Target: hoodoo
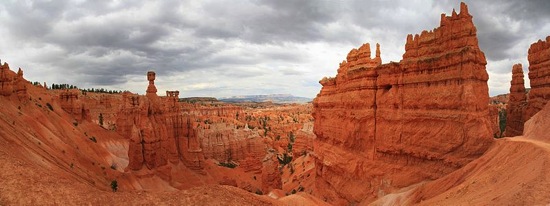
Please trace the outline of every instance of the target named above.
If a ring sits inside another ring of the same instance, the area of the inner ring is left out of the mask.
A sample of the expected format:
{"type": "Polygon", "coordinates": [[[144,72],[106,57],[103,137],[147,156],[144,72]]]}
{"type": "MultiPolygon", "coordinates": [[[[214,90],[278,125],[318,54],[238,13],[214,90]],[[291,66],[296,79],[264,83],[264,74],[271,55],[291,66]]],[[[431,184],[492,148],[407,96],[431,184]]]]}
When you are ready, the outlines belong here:
{"type": "Polygon", "coordinates": [[[512,73],[512,77],[510,91],[509,100],[506,107],[507,114],[506,127],[504,136],[515,136],[522,135],[523,131],[524,123],[523,114],[527,105],[527,101],[526,92],[524,84],[524,76],[522,66],[521,64],[517,64],[513,66],[512,73]]]}
{"type": "Polygon", "coordinates": [[[0,95],[5,96],[9,96],[12,94],[13,90],[13,79],[15,75],[13,71],[10,70],[9,66],[5,61],[3,65],[0,65],[0,95]]]}
{"type": "Polygon", "coordinates": [[[488,75],[485,68],[486,62],[484,54],[478,46],[475,27],[466,5],[462,2],[460,14],[453,11],[451,16],[441,15],[441,25],[432,31],[424,31],[419,35],[408,35],[402,60],[398,63],[381,64],[380,53],[378,44],[375,58],[371,59],[369,44],[365,44],[358,49],[351,50],[347,57],[347,61],[341,63],[335,78],[325,78],[320,81],[323,87],[314,101],[314,131],[317,136],[314,147],[316,158],[316,196],[335,204],[346,204],[372,200],[401,188],[426,180],[436,179],[457,169],[481,155],[492,144],[492,132],[488,106],[488,75]]]}
{"type": "Polygon", "coordinates": [[[529,70],[528,77],[529,75],[531,90],[529,91],[528,104],[525,116],[525,121],[526,121],[543,108],[550,99],[550,84],[548,84],[548,80],[550,77],[550,36],[546,36],[546,41],[541,40],[531,45],[528,51],[529,70]]]}

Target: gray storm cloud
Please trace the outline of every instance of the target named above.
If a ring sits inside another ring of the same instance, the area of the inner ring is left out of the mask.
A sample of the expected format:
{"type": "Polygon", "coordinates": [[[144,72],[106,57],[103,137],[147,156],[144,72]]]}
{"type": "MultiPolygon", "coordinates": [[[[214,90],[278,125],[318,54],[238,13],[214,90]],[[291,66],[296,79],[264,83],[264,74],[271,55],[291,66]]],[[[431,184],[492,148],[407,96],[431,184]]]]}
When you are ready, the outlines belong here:
{"type": "MultiPolygon", "coordinates": [[[[367,42],[381,44],[383,62],[399,61],[403,53],[406,35],[432,29],[438,26],[440,13],[450,14],[453,8],[458,8],[459,1],[400,0],[396,1],[278,1],[272,0],[242,1],[35,1],[1,1],[0,6],[0,58],[11,63],[12,67],[23,67],[28,80],[73,84],[83,87],[121,88],[143,93],[147,83],[138,77],[148,70],[156,70],[159,90],[178,89],[184,91],[182,96],[225,96],[249,94],[290,93],[300,96],[314,97],[321,88],[317,81],[324,76],[334,76],[339,62],[343,60],[349,50],[367,42]]],[[[478,31],[479,45],[488,58],[487,68],[491,79],[489,83],[491,95],[507,92],[513,63],[522,63],[527,70],[526,54],[530,44],[550,34],[550,2],[543,0],[516,1],[512,0],[467,1],[478,31]]]]}

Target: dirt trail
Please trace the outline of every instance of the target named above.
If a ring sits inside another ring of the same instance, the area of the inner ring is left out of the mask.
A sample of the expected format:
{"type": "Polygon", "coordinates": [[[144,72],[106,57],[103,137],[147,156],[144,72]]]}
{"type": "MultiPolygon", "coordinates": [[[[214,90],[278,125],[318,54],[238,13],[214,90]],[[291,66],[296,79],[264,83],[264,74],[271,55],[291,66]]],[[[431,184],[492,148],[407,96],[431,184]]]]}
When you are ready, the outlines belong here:
{"type": "Polygon", "coordinates": [[[519,137],[509,138],[505,139],[508,141],[521,142],[526,142],[532,144],[537,147],[543,148],[544,149],[548,152],[550,153],[550,143],[543,141],[533,139],[525,138],[527,137],[517,136],[519,137]]]}

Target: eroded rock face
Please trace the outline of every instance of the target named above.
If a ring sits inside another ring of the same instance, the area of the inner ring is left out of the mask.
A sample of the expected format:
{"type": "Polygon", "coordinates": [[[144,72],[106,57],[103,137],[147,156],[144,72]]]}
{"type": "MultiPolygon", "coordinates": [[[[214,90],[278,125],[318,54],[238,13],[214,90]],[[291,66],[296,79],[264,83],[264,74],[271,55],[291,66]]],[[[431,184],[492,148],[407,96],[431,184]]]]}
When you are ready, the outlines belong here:
{"type": "Polygon", "coordinates": [[[527,105],[527,100],[524,83],[524,78],[522,66],[521,64],[517,64],[513,66],[512,73],[512,77],[510,91],[509,100],[506,107],[507,116],[506,127],[504,136],[517,136],[522,135],[523,131],[524,123],[523,115],[525,108],[527,105]]]}
{"type": "Polygon", "coordinates": [[[268,154],[263,161],[262,172],[262,190],[265,194],[266,193],[274,189],[281,189],[282,187],[281,173],[279,169],[279,165],[278,161],[275,156],[276,155],[270,154],[268,154]]]}
{"type": "Polygon", "coordinates": [[[6,96],[10,96],[13,92],[13,80],[15,76],[14,72],[10,70],[9,66],[5,61],[4,64],[0,66],[0,95],[6,96]]]}
{"type": "Polygon", "coordinates": [[[17,95],[20,101],[21,100],[28,100],[29,94],[28,96],[27,88],[28,82],[23,76],[23,71],[20,67],[14,80],[14,91],[17,95]]]}
{"type": "Polygon", "coordinates": [[[528,75],[530,80],[531,89],[529,93],[528,102],[529,102],[525,112],[525,121],[532,117],[535,114],[543,108],[550,99],[550,86],[549,82],[550,74],[550,64],[547,62],[550,61],[550,36],[548,36],[545,41],[540,40],[537,42],[531,45],[528,51],[529,71],[528,75]]]}
{"type": "Polygon", "coordinates": [[[59,103],[62,109],[66,112],[72,115],[74,119],[78,122],[81,122],[85,120],[90,120],[89,111],[84,103],[80,100],[80,96],[81,92],[77,89],[67,89],[59,93],[59,103]]]}
{"type": "Polygon", "coordinates": [[[204,159],[200,145],[194,131],[192,121],[188,115],[181,113],[181,108],[177,104],[178,92],[169,91],[167,96],[164,100],[157,96],[155,92],[150,92],[145,96],[141,96],[127,92],[123,93],[124,102],[118,114],[118,118],[116,122],[118,133],[130,139],[129,150],[129,163],[128,168],[132,170],[139,170],[146,166],[149,170],[166,165],[169,161],[175,164],[181,161],[188,167],[195,170],[201,170],[204,159]]]}
{"type": "Polygon", "coordinates": [[[201,140],[201,144],[203,148],[205,157],[209,159],[214,159],[220,162],[227,162],[244,160],[248,157],[256,160],[257,163],[260,164],[266,153],[265,145],[257,131],[254,131],[247,128],[236,129],[234,125],[226,123],[212,123],[214,124],[209,124],[202,128],[198,129],[198,135],[201,140]]]}
{"type": "Polygon", "coordinates": [[[453,11],[451,16],[441,15],[441,26],[429,32],[424,30],[421,35],[408,35],[405,47],[406,51],[399,63],[380,64],[379,57],[372,59],[368,56],[357,57],[367,48],[354,49],[348,54],[347,61],[341,63],[336,78],[325,78],[319,82],[324,86],[314,101],[314,131],[317,136],[314,147],[316,158],[316,193],[320,198],[336,204],[358,203],[362,200],[375,198],[404,187],[426,180],[436,179],[457,169],[479,156],[486,150],[492,141],[492,125],[489,118],[486,61],[483,52],[479,49],[475,27],[466,5],[462,2],[460,15],[453,11]],[[360,61],[356,58],[367,58],[360,61]]]}

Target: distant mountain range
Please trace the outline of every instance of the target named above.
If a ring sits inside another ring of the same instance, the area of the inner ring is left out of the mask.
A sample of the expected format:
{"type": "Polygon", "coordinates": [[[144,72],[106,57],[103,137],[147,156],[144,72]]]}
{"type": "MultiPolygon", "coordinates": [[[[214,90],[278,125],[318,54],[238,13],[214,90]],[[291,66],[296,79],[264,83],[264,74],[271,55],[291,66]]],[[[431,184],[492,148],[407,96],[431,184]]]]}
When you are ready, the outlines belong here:
{"type": "Polygon", "coordinates": [[[290,94],[271,94],[267,95],[246,95],[240,96],[224,97],[219,99],[219,101],[226,102],[234,103],[249,102],[262,102],[283,103],[306,103],[312,101],[312,99],[311,98],[301,97],[294,96],[290,94]]]}

